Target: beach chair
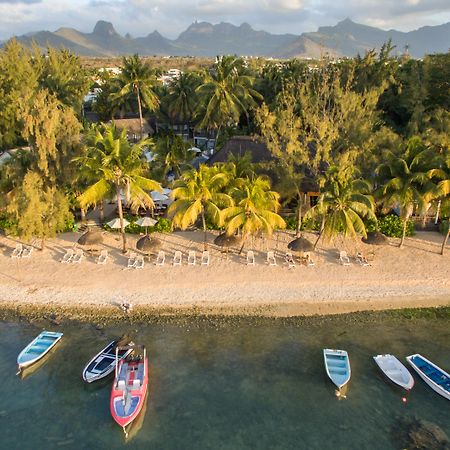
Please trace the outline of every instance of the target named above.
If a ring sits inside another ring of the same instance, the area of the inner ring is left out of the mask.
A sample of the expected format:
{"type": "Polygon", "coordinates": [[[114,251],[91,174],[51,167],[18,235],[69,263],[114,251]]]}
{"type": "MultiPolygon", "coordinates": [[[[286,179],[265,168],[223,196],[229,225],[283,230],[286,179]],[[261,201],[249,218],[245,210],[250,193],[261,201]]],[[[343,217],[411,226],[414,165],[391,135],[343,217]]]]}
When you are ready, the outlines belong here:
{"type": "Polygon", "coordinates": [[[342,265],[347,266],[351,265],[350,264],[350,260],[348,256],[346,251],[340,251],[339,257],[339,261],[340,261],[342,265]]]}
{"type": "Polygon", "coordinates": [[[209,266],[210,258],[209,251],[205,250],[204,252],[203,250],[201,264],[203,266],[209,266]]]}
{"type": "Polygon", "coordinates": [[[315,264],[311,257],[311,256],[310,252],[304,252],[302,256],[302,263],[303,263],[307,266],[315,266],[315,264]]]}
{"type": "Polygon", "coordinates": [[[295,260],[294,259],[292,253],[288,252],[287,252],[285,256],[285,260],[288,265],[289,268],[295,268],[296,266],[295,260]]]}
{"type": "Polygon", "coordinates": [[[188,265],[190,265],[192,266],[196,265],[196,252],[194,251],[189,251],[188,256],[188,265]]]}
{"type": "Polygon", "coordinates": [[[254,252],[250,250],[248,251],[247,252],[247,258],[246,256],[247,265],[255,265],[255,261],[254,252]]]}
{"type": "Polygon", "coordinates": [[[83,250],[79,248],[73,256],[71,262],[75,264],[76,263],[80,263],[84,256],[83,250]]]}
{"type": "Polygon", "coordinates": [[[136,257],[137,259],[137,254],[134,252],[130,252],[128,259],[127,268],[133,268],[135,267],[136,257]]]}
{"type": "Polygon", "coordinates": [[[165,262],[165,252],[163,251],[159,251],[157,257],[156,261],[156,265],[161,266],[163,266],[165,262]]]}
{"type": "Polygon", "coordinates": [[[268,251],[267,254],[267,263],[271,266],[275,266],[277,265],[274,252],[272,251],[268,251]]]}
{"type": "Polygon", "coordinates": [[[109,256],[108,251],[109,250],[102,250],[100,254],[97,259],[97,264],[103,265],[106,264],[107,261],[109,256]]]}
{"type": "Polygon", "coordinates": [[[370,264],[361,252],[358,252],[356,256],[356,261],[362,266],[370,266],[370,264]]]}
{"type": "Polygon", "coordinates": [[[11,258],[20,258],[22,254],[23,250],[23,247],[21,243],[17,244],[11,255],[11,258]]]}
{"type": "Polygon", "coordinates": [[[21,255],[22,258],[30,258],[33,250],[33,247],[29,246],[31,247],[24,247],[22,252],[21,255]]]}
{"type": "Polygon", "coordinates": [[[142,255],[138,255],[135,259],[135,261],[133,267],[137,269],[143,269],[145,264],[144,262],[144,258],[142,255]]]}
{"type": "Polygon", "coordinates": [[[68,249],[61,260],[61,263],[70,263],[74,255],[74,252],[72,248],[68,249]]]}
{"type": "Polygon", "coordinates": [[[182,264],[182,255],[181,251],[175,251],[173,259],[173,266],[181,266],[182,264]]]}

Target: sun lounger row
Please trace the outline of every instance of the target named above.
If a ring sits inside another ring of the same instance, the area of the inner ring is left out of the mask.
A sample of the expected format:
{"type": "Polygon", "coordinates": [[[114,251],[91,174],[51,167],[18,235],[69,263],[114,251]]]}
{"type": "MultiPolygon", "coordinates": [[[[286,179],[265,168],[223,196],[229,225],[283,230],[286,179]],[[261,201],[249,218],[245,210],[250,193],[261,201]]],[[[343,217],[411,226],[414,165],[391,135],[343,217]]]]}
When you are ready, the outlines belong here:
{"type": "MultiPolygon", "coordinates": [[[[348,256],[346,251],[340,251],[339,256],[339,260],[342,265],[346,266],[350,266],[351,264],[349,256],[348,256]]],[[[370,266],[370,264],[367,260],[362,253],[358,252],[355,258],[356,262],[362,266],[370,266]]]]}
{"type": "Polygon", "coordinates": [[[19,243],[20,244],[17,244],[11,255],[11,258],[30,258],[33,250],[33,247],[26,247],[19,243]]]}
{"type": "Polygon", "coordinates": [[[62,263],[67,264],[71,263],[76,264],[82,263],[81,262],[84,257],[84,253],[82,249],[79,249],[75,250],[71,248],[70,248],[65,253],[60,261],[62,263]]]}
{"type": "MultiPolygon", "coordinates": [[[[300,258],[300,262],[308,266],[314,266],[315,264],[311,257],[310,252],[304,252],[300,258]]],[[[277,262],[274,251],[268,251],[266,261],[269,266],[277,266],[277,262]]],[[[288,264],[289,268],[293,268],[297,265],[291,252],[287,252],[284,258],[285,262],[288,264]]],[[[247,252],[246,261],[248,265],[255,266],[255,259],[254,252],[251,250],[247,252]]]]}
{"type": "MultiPolygon", "coordinates": [[[[181,251],[175,251],[173,256],[172,265],[175,266],[181,266],[183,262],[183,255],[181,251]]],[[[210,260],[210,256],[209,251],[206,250],[202,252],[201,259],[198,264],[204,266],[209,266],[210,260]]],[[[195,266],[197,263],[197,256],[195,251],[189,251],[187,257],[187,265],[191,266],[195,266]]],[[[165,258],[166,256],[164,251],[159,251],[156,262],[156,265],[161,266],[165,265],[165,258]]]]}

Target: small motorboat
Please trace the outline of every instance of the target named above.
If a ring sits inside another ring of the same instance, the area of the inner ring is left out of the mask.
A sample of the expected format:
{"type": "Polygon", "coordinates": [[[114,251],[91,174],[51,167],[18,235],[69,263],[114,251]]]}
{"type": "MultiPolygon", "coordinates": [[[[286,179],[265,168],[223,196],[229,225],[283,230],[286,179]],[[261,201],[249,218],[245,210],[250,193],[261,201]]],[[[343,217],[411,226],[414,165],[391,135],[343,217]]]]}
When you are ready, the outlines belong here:
{"type": "Polygon", "coordinates": [[[351,375],[350,361],[349,360],[348,354],[345,350],[325,349],[323,351],[326,371],[329,377],[336,386],[340,390],[347,384],[350,379],[351,375]]]}
{"type": "MultiPolygon", "coordinates": [[[[115,421],[122,427],[126,437],[129,436],[126,427],[132,423],[134,419],[138,416],[144,404],[148,382],[148,362],[145,347],[142,346],[143,354],[130,356],[125,359],[119,360],[119,352],[130,347],[129,346],[124,347],[116,347],[115,376],[110,399],[110,411],[115,421]]],[[[135,351],[136,346],[131,347],[135,351]]]]}
{"type": "Polygon", "coordinates": [[[447,399],[450,400],[450,375],[442,369],[418,353],[413,355],[407,356],[407,360],[412,367],[418,374],[433,390],[447,399]]]}
{"type": "Polygon", "coordinates": [[[35,363],[39,360],[45,355],[59,342],[63,335],[63,333],[57,332],[43,331],[24,348],[18,356],[17,361],[19,372],[23,369],[30,366],[35,363]]]}
{"type": "Polygon", "coordinates": [[[394,356],[390,354],[386,354],[384,355],[378,355],[373,357],[375,362],[384,374],[394,383],[399,386],[408,391],[412,389],[414,385],[414,379],[411,374],[405,366],[394,356]]]}
{"type": "MultiPolygon", "coordinates": [[[[89,383],[96,381],[105,377],[114,371],[115,365],[116,355],[115,351],[119,341],[115,340],[110,343],[89,361],[83,371],[83,380],[89,383]]],[[[128,343],[129,348],[125,350],[121,350],[118,355],[120,361],[121,360],[129,356],[133,350],[130,346],[134,346],[133,341],[128,343]]]]}

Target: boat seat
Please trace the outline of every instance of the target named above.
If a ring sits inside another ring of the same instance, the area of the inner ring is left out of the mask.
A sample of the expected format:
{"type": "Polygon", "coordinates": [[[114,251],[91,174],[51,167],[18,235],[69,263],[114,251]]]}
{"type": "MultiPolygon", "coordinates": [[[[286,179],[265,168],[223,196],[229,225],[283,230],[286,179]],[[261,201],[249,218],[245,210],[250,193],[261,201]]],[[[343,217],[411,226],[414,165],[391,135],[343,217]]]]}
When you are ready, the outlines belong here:
{"type": "Polygon", "coordinates": [[[128,363],[123,363],[121,366],[120,373],[119,371],[118,381],[122,381],[126,382],[126,378],[128,366],[128,363]]]}
{"type": "Polygon", "coordinates": [[[134,379],[133,382],[132,388],[135,389],[139,389],[141,386],[141,381],[138,379],[134,379]]]}
{"type": "Polygon", "coordinates": [[[117,385],[117,389],[121,390],[125,390],[126,388],[126,384],[124,379],[119,379],[117,385]]]}
{"type": "Polygon", "coordinates": [[[141,383],[143,382],[144,374],[144,364],[139,364],[137,373],[135,377],[135,381],[137,379],[141,383]]]}

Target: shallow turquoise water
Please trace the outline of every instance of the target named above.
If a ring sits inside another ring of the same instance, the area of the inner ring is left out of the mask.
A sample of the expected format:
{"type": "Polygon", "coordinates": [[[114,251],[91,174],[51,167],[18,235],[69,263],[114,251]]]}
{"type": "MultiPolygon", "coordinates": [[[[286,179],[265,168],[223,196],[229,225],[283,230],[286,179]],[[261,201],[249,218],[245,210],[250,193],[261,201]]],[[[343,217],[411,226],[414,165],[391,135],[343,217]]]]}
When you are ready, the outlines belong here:
{"type": "Polygon", "coordinates": [[[0,323],[3,348],[0,353],[1,393],[0,416],[0,449],[117,449],[121,448],[156,449],[400,449],[395,437],[401,419],[414,417],[435,423],[450,436],[450,402],[437,395],[416,377],[416,385],[406,405],[401,402],[402,393],[385,382],[371,358],[376,353],[393,353],[402,359],[410,353],[420,352],[445,369],[450,369],[450,321],[434,320],[379,319],[358,321],[338,318],[297,323],[272,320],[216,326],[195,323],[174,325],[118,326],[100,331],[89,325],[72,323],[48,328],[66,333],[60,344],[46,359],[44,363],[22,379],[14,375],[17,354],[43,328],[25,323],[0,323]],[[110,379],[90,385],[82,383],[81,372],[86,362],[111,339],[126,331],[132,331],[135,342],[146,344],[149,355],[151,381],[145,414],[133,431],[129,442],[125,443],[122,431],[113,421],[109,412],[110,379]],[[352,374],[346,400],[337,400],[324,371],[321,351],[323,347],[345,348],[350,354],[352,374]]]}

